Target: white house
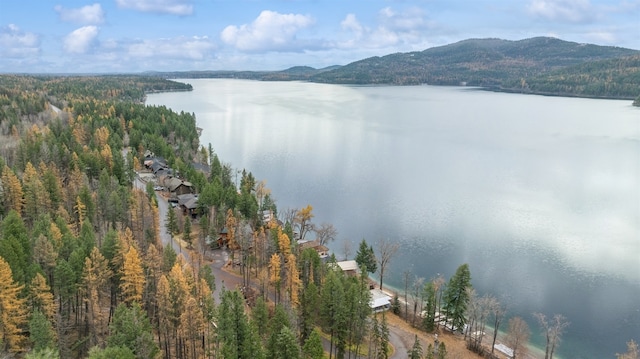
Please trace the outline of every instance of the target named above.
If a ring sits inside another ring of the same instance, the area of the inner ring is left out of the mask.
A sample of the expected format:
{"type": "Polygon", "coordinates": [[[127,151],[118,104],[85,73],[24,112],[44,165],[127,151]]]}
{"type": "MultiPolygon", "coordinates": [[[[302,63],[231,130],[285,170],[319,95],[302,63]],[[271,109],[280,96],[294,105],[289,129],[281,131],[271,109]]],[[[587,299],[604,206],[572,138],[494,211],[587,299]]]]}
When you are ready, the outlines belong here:
{"type": "Polygon", "coordinates": [[[370,308],[375,312],[379,312],[387,310],[391,307],[391,297],[382,291],[377,289],[370,290],[371,295],[370,308]]]}

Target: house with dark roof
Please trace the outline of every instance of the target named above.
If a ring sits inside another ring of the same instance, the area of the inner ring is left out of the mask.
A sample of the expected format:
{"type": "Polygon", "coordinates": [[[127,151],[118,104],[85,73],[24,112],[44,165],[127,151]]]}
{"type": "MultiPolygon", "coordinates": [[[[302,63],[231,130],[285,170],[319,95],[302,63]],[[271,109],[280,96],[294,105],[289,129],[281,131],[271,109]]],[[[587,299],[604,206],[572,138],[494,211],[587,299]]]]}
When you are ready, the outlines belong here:
{"type": "Polygon", "coordinates": [[[196,210],[198,205],[198,197],[196,194],[188,193],[186,194],[177,195],[178,205],[182,210],[184,215],[190,215],[194,218],[197,214],[196,210]]]}
{"type": "Polygon", "coordinates": [[[193,185],[190,182],[174,177],[166,179],[164,185],[173,195],[178,195],[190,193],[194,193],[193,185]]]}

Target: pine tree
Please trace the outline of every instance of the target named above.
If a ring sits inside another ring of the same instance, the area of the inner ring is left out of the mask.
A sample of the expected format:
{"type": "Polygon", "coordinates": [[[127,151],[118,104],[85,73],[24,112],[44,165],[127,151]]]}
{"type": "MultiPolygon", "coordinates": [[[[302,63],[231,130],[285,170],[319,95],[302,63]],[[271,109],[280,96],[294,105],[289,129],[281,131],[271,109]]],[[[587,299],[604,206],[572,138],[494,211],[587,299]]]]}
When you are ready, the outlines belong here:
{"type": "Polygon", "coordinates": [[[407,354],[409,358],[410,359],[421,359],[423,354],[423,350],[417,335],[415,335],[414,343],[412,347],[408,352],[407,354]]]}
{"type": "Polygon", "coordinates": [[[455,275],[450,280],[444,294],[444,312],[446,313],[447,319],[451,324],[453,330],[462,331],[466,323],[466,319],[465,315],[470,298],[469,297],[469,290],[471,287],[471,276],[468,264],[464,264],[457,268],[455,275]]]}
{"type": "Polygon", "coordinates": [[[32,314],[29,323],[30,340],[33,345],[33,350],[37,352],[47,348],[55,349],[55,334],[50,320],[39,309],[35,309],[32,314]]]}
{"type": "Polygon", "coordinates": [[[305,359],[324,359],[324,350],[322,346],[322,342],[321,337],[317,329],[314,329],[306,340],[302,349],[302,357],[305,359]]]}
{"type": "Polygon", "coordinates": [[[253,309],[251,313],[251,320],[253,324],[257,330],[258,335],[264,340],[267,334],[268,316],[268,309],[266,303],[262,297],[258,297],[256,301],[253,309]]]}
{"type": "Polygon", "coordinates": [[[188,214],[188,216],[186,216],[185,221],[183,227],[183,239],[187,244],[189,248],[192,248],[192,229],[191,218],[188,214]]]}
{"type": "Polygon", "coordinates": [[[122,304],[118,306],[114,314],[112,322],[110,325],[110,335],[107,340],[108,347],[125,347],[130,349],[136,356],[136,358],[145,359],[150,359],[155,358],[158,352],[158,348],[153,338],[151,325],[145,312],[138,303],[134,302],[130,308],[122,304]]]}
{"type": "Polygon", "coordinates": [[[362,239],[357,252],[355,259],[357,263],[360,268],[364,268],[368,273],[375,273],[377,270],[377,260],[372,246],[368,245],[365,239],[362,239]]]}
{"type": "Polygon", "coordinates": [[[272,358],[277,358],[300,359],[300,348],[298,344],[294,333],[287,327],[283,327],[277,336],[275,354],[272,358]]]}
{"type": "Polygon", "coordinates": [[[2,350],[14,352],[22,351],[25,347],[24,343],[25,337],[22,336],[22,331],[25,327],[27,318],[27,312],[24,299],[18,297],[24,286],[18,285],[14,282],[9,264],[0,256],[0,344],[2,344],[2,350]]]}

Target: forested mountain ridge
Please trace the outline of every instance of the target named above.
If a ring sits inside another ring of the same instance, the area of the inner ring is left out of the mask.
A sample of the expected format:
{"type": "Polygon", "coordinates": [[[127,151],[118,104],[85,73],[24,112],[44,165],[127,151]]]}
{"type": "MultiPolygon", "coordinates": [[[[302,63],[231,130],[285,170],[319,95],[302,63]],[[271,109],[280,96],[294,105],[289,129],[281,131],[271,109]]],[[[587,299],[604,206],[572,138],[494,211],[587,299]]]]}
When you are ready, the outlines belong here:
{"type": "Polygon", "coordinates": [[[493,90],[563,96],[627,99],[635,99],[640,93],[640,82],[635,57],[640,55],[640,51],[618,47],[576,43],[549,37],[536,37],[516,41],[497,39],[469,39],[446,45],[413,52],[392,54],[367,58],[341,66],[334,66],[318,69],[306,66],[298,66],[280,71],[218,71],[156,72],[149,75],[171,78],[232,78],[271,81],[304,81],[337,84],[378,85],[422,85],[477,86],[493,90]]]}
{"type": "MultiPolygon", "coordinates": [[[[539,76],[551,71],[591,62],[640,54],[640,51],[615,47],[600,46],[588,44],[580,44],[547,37],[538,37],[529,39],[514,41],[495,39],[471,39],[444,46],[431,48],[420,52],[400,53],[379,57],[373,57],[355,62],[334,70],[315,75],[309,79],[316,82],[355,84],[384,84],[407,85],[425,84],[440,85],[460,85],[490,87],[500,87],[506,83],[511,83],[539,76]]],[[[586,66],[582,71],[591,71],[586,66]]]]}

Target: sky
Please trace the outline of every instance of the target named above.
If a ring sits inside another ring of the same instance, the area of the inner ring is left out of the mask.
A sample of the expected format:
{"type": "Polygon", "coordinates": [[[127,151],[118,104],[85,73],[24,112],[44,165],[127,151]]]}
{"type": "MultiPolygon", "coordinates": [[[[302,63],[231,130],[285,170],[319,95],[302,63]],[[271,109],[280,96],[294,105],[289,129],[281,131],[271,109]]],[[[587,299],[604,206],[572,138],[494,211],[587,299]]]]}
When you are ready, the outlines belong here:
{"type": "Polygon", "coordinates": [[[111,73],[157,71],[224,70],[280,70],[300,65],[318,68],[334,65],[344,65],[364,58],[400,52],[418,51],[471,38],[496,38],[516,40],[539,36],[550,36],[569,41],[624,47],[640,50],[640,0],[255,0],[0,0],[0,73],[111,73]]]}

